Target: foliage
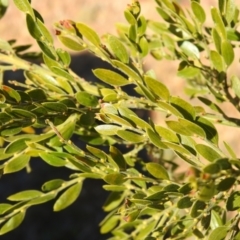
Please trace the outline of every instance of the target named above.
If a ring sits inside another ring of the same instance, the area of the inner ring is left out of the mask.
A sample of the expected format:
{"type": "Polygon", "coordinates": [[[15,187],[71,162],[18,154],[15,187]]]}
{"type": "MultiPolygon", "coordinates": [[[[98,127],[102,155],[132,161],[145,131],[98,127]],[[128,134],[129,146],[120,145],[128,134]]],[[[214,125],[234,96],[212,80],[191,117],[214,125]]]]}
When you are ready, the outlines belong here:
{"type": "MultiPolygon", "coordinates": [[[[66,20],[55,23],[55,32],[60,42],[71,50],[78,52],[86,50],[110,64],[117,71],[100,68],[93,70],[94,75],[103,83],[92,83],[76,75],[69,67],[71,56],[67,51],[55,48],[52,36],[46,27],[40,14],[32,7],[28,0],[14,0],[15,5],[26,15],[27,28],[41,50],[43,64],[37,65],[26,60],[39,54],[27,51],[29,46],[16,46],[15,41],[6,41],[0,38],[0,67],[2,72],[13,69],[24,69],[25,83],[10,81],[14,86],[1,84],[0,95],[0,159],[2,163],[0,168],[3,175],[16,172],[30,167],[30,159],[38,157],[53,167],[64,167],[74,170],[68,179],[53,179],[43,184],[41,190],[26,190],[9,196],[6,203],[0,204],[0,235],[7,233],[20,225],[29,207],[55,199],[53,210],[59,211],[67,207],[77,199],[85,179],[91,178],[105,181],[103,188],[110,193],[102,209],[109,213],[100,224],[100,233],[112,232],[112,239],[185,239],[193,235],[198,238],[217,239],[239,239],[239,225],[240,193],[238,189],[240,170],[240,161],[228,143],[224,142],[225,150],[221,147],[215,124],[221,124],[235,127],[240,127],[240,120],[229,116],[221,110],[220,103],[229,102],[239,111],[240,107],[240,81],[237,75],[230,75],[228,69],[233,63],[240,39],[240,32],[238,31],[239,11],[233,0],[218,0],[218,7],[211,8],[212,27],[205,26],[206,14],[199,0],[192,1],[189,9],[183,9],[177,2],[170,0],[156,0],[157,10],[161,18],[157,21],[147,20],[141,13],[141,7],[138,1],[134,1],[124,12],[127,24],[117,24],[118,36],[107,34],[100,38],[95,31],[83,23],[66,20]],[[178,76],[186,79],[188,84],[187,92],[191,98],[198,98],[202,104],[196,106],[180,97],[171,95],[171,91],[157,78],[153,70],[146,72],[143,67],[144,60],[149,54],[158,60],[166,59],[179,61],[178,76]],[[165,124],[158,125],[150,119],[146,121],[137,115],[136,109],[148,111],[150,115],[153,110],[165,113],[165,124]],[[135,96],[130,95],[125,90],[127,86],[134,86],[135,96]],[[188,170],[178,171],[183,162],[187,162],[188,170]],[[148,152],[149,160],[141,155],[142,151],[148,152]]],[[[0,14],[3,15],[8,4],[2,0],[0,4],[0,14]]]]}

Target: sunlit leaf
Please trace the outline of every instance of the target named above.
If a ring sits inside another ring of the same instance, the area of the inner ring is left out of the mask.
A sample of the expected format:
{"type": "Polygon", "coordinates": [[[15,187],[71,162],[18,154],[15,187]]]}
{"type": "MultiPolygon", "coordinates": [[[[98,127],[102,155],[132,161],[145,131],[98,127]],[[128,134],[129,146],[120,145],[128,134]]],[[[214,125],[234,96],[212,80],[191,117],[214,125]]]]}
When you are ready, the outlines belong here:
{"type": "Polygon", "coordinates": [[[60,211],[72,204],[78,197],[81,191],[82,187],[82,182],[78,182],[80,183],[77,183],[68,188],[57,200],[54,205],[54,211],[60,211]]]}

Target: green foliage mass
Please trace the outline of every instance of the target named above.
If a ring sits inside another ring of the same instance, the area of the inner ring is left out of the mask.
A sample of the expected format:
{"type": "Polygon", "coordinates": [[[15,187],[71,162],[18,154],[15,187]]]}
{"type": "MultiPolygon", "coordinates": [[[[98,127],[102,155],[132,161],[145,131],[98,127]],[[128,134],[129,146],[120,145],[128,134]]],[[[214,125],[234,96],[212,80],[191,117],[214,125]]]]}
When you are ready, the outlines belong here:
{"type": "MultiPolygon", "coordinates": [[[[206,26],[206,13],[200,2],[192,0],[188,9],[184,9],[174,0],[156,0],[156,8],[159,14],[159,21],[148,20],[141,13],[141,7],[139,1],[133,1],[124,12],[127,24],[117,24],[118,36],[107,34],[101,37],[92,29],[83,23],[66,20],[55,23],[55,32],[60,42],[66,47],[78,53],[86,50],[110,64],[117,71],[101,68],[95,69],[93,73],[102,83],[93,83],[79,77],[69,67],[72,58],[66,50],[55,48],[52,36],[44,24],[42,17],[31,5],[28,0],[14,0],[15,6],[26,15],[27,28],[39,46],[43,64],[37,65],[25,60],[40,54],[28,52],[29,45],[17,46],[15,41],[0,40],[0,62],[1,78],[6,70],[19,69],[24,71],[25,83],[11,81],[9,85],[0,84],[0,168],[2,175],[16,172],[30,167],[31,158],[38,157],[53,167],[63,167],[71,169],[74,173],[67,179],[53,179],[42,184],[42,189],[22,191],[9,196],[5,203],[0,203],[0,235],[7,233],[20,225],[28,208],[54,199],[53,211],[59,211],[67,207],[77,199],[85,179],[90,178],[104,181],[103,189],[110,193],[102,209],[109,213],[100,224],[100,233],[112,233],[111,239],[129,240],[186,239],[192,236],[202,239],[240,239],[239,228],[240,193],[239,189],[240,161],[229,144],[220,140],[215,125],[220,124],[236,127],[240,127],[240,119],[230,117],[221,108],[220,103],[229,102],[240,112],[240,81],[237,75],[231,75],[228,70],[236,58],[235,53],[239,48],[240,36],[239,27],[239,10],[234,0],[218,0],[218,6],[211,8],[212,27],[206,26]],[[177,96],[173,96],[170,89],[157,78],[153,70],[146,72],[142,64],[148,54],[160,61],[166,59],[179,62],[177,76],[187,79],[187,93],[193,98],[200,100],[197,106],[177,96]],[[147,122],[136,114],[136,109],[151,112],[159,111],[165,114],[165,124],[157,124],[150,118],[147,122]],[[136,93],[133,97],[123,90],[123,86],[133,86],[136,93]],[[150,160],[143,159],[139,153],[143,150],[147,151],[150,160]],[[72,140],[73,136],[83,143],[81,148],[72,140]],[[180,168],[184,161],[188,170],[180,168]]],[[[7,1],[0,0],[0,16],[6,12],[7,1]]]]}

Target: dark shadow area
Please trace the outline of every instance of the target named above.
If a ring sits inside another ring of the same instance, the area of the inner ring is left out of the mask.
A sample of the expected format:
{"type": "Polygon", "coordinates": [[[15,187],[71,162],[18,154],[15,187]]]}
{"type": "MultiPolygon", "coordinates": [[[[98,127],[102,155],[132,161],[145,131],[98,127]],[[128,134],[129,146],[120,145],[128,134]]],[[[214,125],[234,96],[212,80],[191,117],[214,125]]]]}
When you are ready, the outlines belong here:
{"type": "MultiPolygon", "coordinates": [[[[103,240],[107,239],[107,235],[101,235],[99,231],[99,224],[106,214],[103,212],[102,207],[107,197],[108,193],[102,189],[103,182],[96,180],[85,180],[83,184],[83,188],[79,197],[76,202],[66,209],[59,212],[53,212],[54,200],[44,204],[34,206],[28,209],[23,223],[17,228],[11,232],[1,236],[1,240],[19,239],[26,240],[64,240],[68,239],[75,240],[103,240]]],[[[7,202],[6,198],[10,195],[20,191],[32,189],[40,190],[44,182],[58,178],[68,180],[69,175],[73,172],[65,168],[55,168],[48,165],[39,158],[34,158],[30,163],[32,170],[29,174],[24,170],[11,174],[3,175],[0,181],[0,203],[7,202]]],[[[92,82],[98,81],[91,71],[96,68],[110,68],[109,64],[87,54],[83,54],[78,56],[73,56],[71,67],[78,75],[92,82]]],[[[23,75],[21,71],[7,72],[5,75],[4,83],[10,86],[7,82],[9,80],[16,80],[23,83],[23,75]]],[[[78,141],[76,144],[80,146],[85,144],[78,141]]]]}

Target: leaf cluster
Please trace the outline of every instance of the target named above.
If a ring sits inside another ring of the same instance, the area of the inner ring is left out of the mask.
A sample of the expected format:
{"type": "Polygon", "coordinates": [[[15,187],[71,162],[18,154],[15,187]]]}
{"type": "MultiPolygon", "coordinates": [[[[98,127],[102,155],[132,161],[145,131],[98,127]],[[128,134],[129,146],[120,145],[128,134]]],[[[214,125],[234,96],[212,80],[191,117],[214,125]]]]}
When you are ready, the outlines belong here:
{"type": "MultiPolygon", "coordinates": [[[[177,2],[170,0],[156,0],[159,21],[148,20],[141,13],[141,4],[137,1],[133,1],[124,12],[127,24],[117,24],[118,37],[108,33],[101,37],[91,28],[83,23],[70,20],[63,20],[54,24],[56,36],[63,45],[72,51],[79,52],[86,50],[110,64],[115,70],[100,68],[93,70],[94,75],[103,83],[93,83],[76,75],[70,68],[71,56],[66,50],[55,47],[53,39],[40,14],[33,8],[28,0],[14,0],[15,6],[26,15],[26,24],[30,34],[36,41],[40,49],[40,54],[28,52],[29,45],[17,46],[15,41],[6,41],[0,38],[0,68],[2,72],[16,68],[24,71],[25,83],[19,83],[15,81],[0,85],[0,170],[3,175],[30,168],[30,162],[32,158],[38,157],[53,167],[66,167],[74,172],[66,179],[52,179],[44,183],[40,190],[24,190],[8,197],[8,203],[0,203],[0,235],[7,233],[20,225],[29,207],[55,199],[53,210],[60,211],[74,202],[80,194],[84,180],[90,178],[104,181],[103,189],[110,192],[103,208],[108,214],[99,225],[101,233],[112,233],[112,239],[185,239],[191,236],[210,239],[239,239],[239,225],[240,193],[238,189],[240,170],[240,162],[231,146],[225,142],[223,148],[215,125],[220,124],[236,127],[240,126],[239,119],[230,117],[220,108],[220,103],[227,102],[240,111],[240,81],[237,75],[231,75],[229,68],[235,60],[235,50],[239,48],[240,34],[238,30],[239,18],[239,10],[234,0],[218,0],[218,6],[211,9],[212,27],[206,26],[206,12],[199,1],[192,1],[189,9],[183,9],[177,2]],[[199,100],[198,106],[177,96],[172,95],[170,90],[156,75],[153,70],[145,71],[143,62],[148,54],[160,61],[164,59],[179,61],[178,76],[186,79],[188,96],[199,100]],[[164,124],[157,124],[152,119],[146,120],[141,118],[136,110],[148,111],[150,117],[153,111],[164,113],[164,124]],[[26,58],[40,56],[42,60],[41,65],[31,63],[26,58]],[[128,86],[134,88],[135,95],[128,94],[125,90],[128,86]],[[149,157],[148,161],[142,157],[141,151],[146,151],[149,157]],[[73,139],[78,139],[83,145],[79,146],[73,139]],[[184,162],[186,166],[183,172],[181,167],[184,162]]],[[[0,1],[0,16],[4,14],[6,7],[6,1],[0,1]]]]}

